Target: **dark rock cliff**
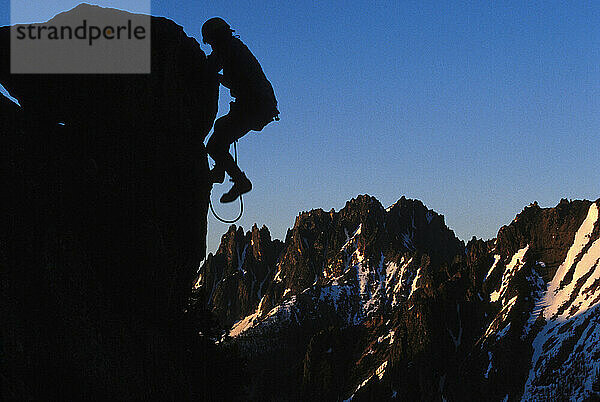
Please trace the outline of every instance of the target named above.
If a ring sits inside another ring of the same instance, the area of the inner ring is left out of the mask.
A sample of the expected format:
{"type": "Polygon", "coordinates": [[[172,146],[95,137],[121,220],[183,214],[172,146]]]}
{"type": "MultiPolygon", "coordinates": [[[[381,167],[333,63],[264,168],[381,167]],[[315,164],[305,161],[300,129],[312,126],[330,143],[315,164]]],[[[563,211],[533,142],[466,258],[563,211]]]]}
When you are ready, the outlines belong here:
{"type": "MultiPolygon", "coordinates": [[[[213,123],[217,109],[217,80],[205,71],[206,57],[196,41],[170,20],[152,17],[152,73],[147,75],[11,75],[9,68],[9,27],[0,28],[0,81],[21,104],[20,108],[3,97],[0,101],[0,137],[2,198],[0,212],[0,289],[2,321],[0,352],[3,397],[22,399],[101,399],[188,398],[197,392],[211,393],[198,371],[214,346],[199,346],[191,319],[184,313],[197,268],[205,254],[206,218],[210,187],[207,181],[208,166],[203,141],[213,123]]],[[[218,364],[210,372],[219,373],[218,364]]]]}

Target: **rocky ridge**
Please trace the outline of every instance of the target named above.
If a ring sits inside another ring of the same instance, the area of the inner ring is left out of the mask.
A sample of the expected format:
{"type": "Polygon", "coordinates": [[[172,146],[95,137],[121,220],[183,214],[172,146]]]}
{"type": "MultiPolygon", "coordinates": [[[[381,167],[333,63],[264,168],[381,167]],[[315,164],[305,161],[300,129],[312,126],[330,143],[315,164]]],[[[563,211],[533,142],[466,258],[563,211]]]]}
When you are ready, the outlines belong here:
{"type": "MultiPolygon", "coordinates": [[[[597,395],[600,384],[597,373],[600,362],[597,345],[600,293],[598,202],[562,200],[555,208],[541,208],[535,203],[525,208],[510,224],[501,228],[496,238],[488,241],[473,239],[465,246],[445,225],[443,217],[417,201],[403,198],[386,210],[373,196],[358,196],[338,212],[317,210],[301,213],[283,243],[270,249],[282,251],[269,259],[275,263],[261,267],[259,272],[269,272],[252,302],[226,316],[227,334],[220,343],[240,350],[249,360],[251,369],[270,376],[269,382],[256,376],[248,390],[248,399],[275,398],[283,392],[292,400],[311,398],[367,400],[516,400],[576,398],[583,399],[597,395]]],[[[211,285],[213,296],[203,300],[221,319],[223,306],[237,299],[237,293],[225,291],[232,278],[218,261],[230,258],[224,244],[202,267],[199,292],[211,285]],[[208,277],[220,277],[222,282],[204,280],[208,277]]],[[[237,281],[253,276],[243,257],[235,260],[237,281]]],[[[232,227],[223,239],[228,240],[234,232],[241,241],[243,230],[232,227]]],[[[243,240],[235,248],[246,248],[243,240]]]]}

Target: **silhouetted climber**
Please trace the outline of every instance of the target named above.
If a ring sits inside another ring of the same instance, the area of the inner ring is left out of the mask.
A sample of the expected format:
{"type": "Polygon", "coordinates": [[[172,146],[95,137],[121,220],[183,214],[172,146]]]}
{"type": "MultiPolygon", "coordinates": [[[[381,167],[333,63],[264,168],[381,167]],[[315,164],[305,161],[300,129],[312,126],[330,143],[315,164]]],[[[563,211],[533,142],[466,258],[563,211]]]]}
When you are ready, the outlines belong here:
{"type": "Polygon", "coordinates": [[[212,52],[208,57],[208,65],[216,74],[222,69],[224,73],[218,75],[221,84],[230,89],[230,93],[235,99],[230,105],[230,110],[228,114],[219,118],[215,123],[213,133],[207,144],[207,151],[215,162],[215,166],[211,171],[211,179],[213,183],[223,183],[226,171],[234,184],[232,188],[220,198],[220,202],[225,203],[232,202],[241,195],[248,192],[252,189],[252,183],[240,169],[228,150],[231,144],[252,130],[260,131],[269,123],[274,120],[279,120],[278,115],[277,103],[272,86],[266,77],[258,61],[244,43],[237,37],[233,35],[234,30],[221,18],[215,17],[206,21],[202,28],[203,43],[211,45],[212,52]]]}

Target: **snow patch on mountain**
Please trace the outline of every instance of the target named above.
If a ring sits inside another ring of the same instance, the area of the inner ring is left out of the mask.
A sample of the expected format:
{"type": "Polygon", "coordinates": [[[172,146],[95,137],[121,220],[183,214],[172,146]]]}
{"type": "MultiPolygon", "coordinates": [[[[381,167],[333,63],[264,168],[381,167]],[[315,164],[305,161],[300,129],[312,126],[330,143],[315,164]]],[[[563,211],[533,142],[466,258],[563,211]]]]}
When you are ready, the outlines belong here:
{"type": "Polygon", "coordinates": [[[351,295],[352,289],[349,285],[345,284],[340,284],[337,280],[333,280],[330,284],[319,289],[319,300],[322,302],[326,302],[334,306],[336,313],[339,309],[340,300],[347,299],[351,295]]]}
{"type": "Polygon", "coordinates": [[[598,204],[592,204],[584,221],[576,233],[573,243],[540,302],[535,306],[543,309],[543,316],[546,322],[534,339],[531,365],[522,400],[532,400],[543,394],[559,399],[566,394],[573,400],[583,400],[592,394],[593,374],[599,365],[597,357],[600,353],[600,333],[597,329],[600,321],[600,239],[592,242],[591,237],[598,222],[598,204]],[[549,383],[543,379],[549,376],[562,379],[557,383],[549,383]]]}
{"type": "Polygon", "coordinates": [[[388,300],[391,300],[392,307],[405,300],[405,298],[402,293],[403,288],[413,285],[411,281],[415,274],[411,274],[409,267],[413,261],[412,257],[406,260],[403,256],[399,262],[400,266],[393,262],[389,262],[386,267],[386,274],[385,287],[388,300]]]}
{"type": "Polygon", "coordinates": [[[421,268],[420,266],[417,270],[416,274],[412,280],[411,285],[410,294],[409,292],[408,298],[410,298],[414,292],[418,287],[418,283],[420,279],[421,275],[421,268]]]}
{"type": "MultiPolygon", "coordinates": [[[[342,275],[329,279],[324,285],[317,282],[303,291],[302,295],[308,294],[312,300],[311,311],[320,310],[319,305],[329,305],[331,310],[349,325],[358,325],[366,319],[381,310],[383,306],[389,305],[394,306],[410,297],[420,286],[421,268],[413,264],[413,258],[406,258],[402,256],[399,262],[386,261],[384,254],[380,253],[378,261],[366,258],[359,246],[358,239],[362,232],[362,223],[357,228],[350,236],[347,232],[346,242],[340,249],[345,265],[342,275]]],[[[255,326],[262,325],[262,321],[267,320],[271,321],[279,317],[285,320],[289,320],[288,315],[284,314],[284,310],[277,310],[287,304],[287,311],[293,311],[296,296],[290,297],[291,291],[287,288],[283,294],[285,302],[276,307],[265,316],[258,311],[238,322],[230,332],[231,337],[237,336],[255,326]]],[[[280,270],[273,281],[278,281],[280,270]]],[[[461,328],[458,334],[460,340],[461,328]]]]}
{"type": "Polygon", "coordinates": [[[258,320],[259,312],[258,309],[255,313],[250,315],[235,323],[229,333],[229,336],[234,337],[238,336],[240,334],[253,326],[253,324],[258,320]]]}
{"type": "Polygon", "coordinates": [[[246,270],[243,269],[243,265],[245,261],[246,257],[247,247],[248,249],[248,244],[246,244],[243,249],[243,250],[240,256],[239,245],[236,245],[237,260],[238,262],[237,270],[243,274],[244,275],[246,274],[246,270]]]}
{"type": "MultiPolygon", "coordinates": [[[[506,325],[510,325],[510,323],[506,324],[509,315],[516,303],[518,296],[515,296],[505,304],[503,306],[492,322],[488,326],[482,338],[483,341],[484,341],[493,334],[500,330],[501,328],[505,328],[506,325]]],[[[483,343],[482,341],[481,348],[483,348],[483,343]]]]}
{"type": "Polygon", "coordinates": [[[344,229],[345,233],[347,239],[345,244],[342,246],[341,251],[345,251],[349,249],[350,248],[354,248],[356,247],[356,243],[357,237],[361,234],[362,228],[362,222],[350,237],[348,234],[348,232],[345,227],[344,229]]]}
{"type": "Polygon", "coordinates": [[[489,378],[489,374],[492,368],[492,360],[493,356],[491,352],[488,352],[488,357],[489,363],[486,371],[484,374],[484,376],[486,379],[489,378]]]}
{"type": "Polygon", "coordinates": [[[366,385],[373,379],[376,378],[380,381],[381,381],[385,373],[386,368],[388,364],[388,362],[386,359],[375,371],[375,372],[368,376],[362,383],[358,385],[354,392],[348,399],[344,400],[344,402],[352,401],[356,393],[357,392],[366,385]]]}
{"type": "Polygon", "coordinates": [[[524,257],[527,252],[530,246],[528,245],[516,252],[513,256],[510,262],[506,267],[503,274],[500,288],[490,294],[490,299],[493,303],[504,297],[512,278],[515,274],[524,264],[524,257]]]}
{"type": "MultiPolygon", "coordinates": [[[[558,315],[563,319],[568,318],[571,310],[564,309],[564,306],[571,298],[576,285],[581,278],[590,270],[590,267],[596,267],[600,258],[600,239],[595,241],[584,255],[581,255],[590,240],[591,235],[598,220],[598,214],[599,212],[597,204],[592,204],[585,220],[577,232],[573,244],[567,254],[565,261],[561,264],[549,286],[544,299],[546,307],[544,310],[544,316],[547,320],[558,315]],[[574,270],[571,281],[567,277],[574,270]],[[565,285],[566,280],[570,282],[565,285]],[[559,314],[559,309],[563,311],[559,314]]],[[[570,305],[578,304],[579,308],[586,309],[592,306],[590,304],[594,299],[584,295],[586,289],[589,289],[596,279],[600,277],[600,270],[595,269],[594,272],[580,289],[580,297],[570,305]]]]}
{"type": "Polygon", "coordinates": [[[491,274],[495,269],[497,265],[501,258],[501,256],[499,255],[494,255],[494,262],[489,270],[486,275],[483,281],[485,282],[491,274]]]}
{"type": "Polygon", "coordinates": [[[428,224],[430,224],[432,220],[435,215],[434,214],[431,210],[428,210],[425,216],[426,216],[426,217],[428,224]]]}

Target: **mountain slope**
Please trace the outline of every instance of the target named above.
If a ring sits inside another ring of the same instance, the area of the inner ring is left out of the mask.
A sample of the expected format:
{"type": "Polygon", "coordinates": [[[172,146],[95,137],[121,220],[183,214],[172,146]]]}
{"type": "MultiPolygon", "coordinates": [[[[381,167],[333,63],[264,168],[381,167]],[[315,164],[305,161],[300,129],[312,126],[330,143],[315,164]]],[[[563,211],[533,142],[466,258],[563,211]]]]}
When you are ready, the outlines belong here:
{"type": "MultiPolygon", "coordinates": [[[[562,200],[556,208],[541,208],[535,203],[526,208],[509,225],[501,228],[496,239],[486,241],[473,239],[466,246],[445,226],[443,217],[425,207],[420,201],[403,198],[386,210],[374,197],[358,196],[338,212],[317,210],[300,214],[284,243],[270,248],[281,250],[270,266],[261,267],[261,292],[241,310],[226,314],[218,312],[245,299],[245,292],[223,292],[204,299],[223,321],[228,331],[221,345],[239,349],[247,358],[252,372],[269,373],[270,382],[256,376],[247,398],[279,400],[282,393],[290,400],[310,399],[397,400],[523,400],[570,397],[581,399],[592,397],[600,384],[597,374],[600,363],[597,323],[600,299],[600,241],[599,202],[562,200]]],[[[238,260],[222,243],[220,251],[201,268],[201,279],[211,272],[223,272],[223,282],[251,276],[252,268],[242,263],[234,270],[218,261],[238,260]]],[[[240,229],[231,228],[224,240],[236,232],[239,239],[251,237],[240,229]]],[[[253,246],[240,243],[235,250],[253,246]]],[[[208,286],[200,280],[199,291],[208,286]]]]}
{"type": "Polygon", "coordinates": [[[600,257],[600,223],[598,219],[598,202],[567,202],[563,200],[556,208],[544,210],[535,205],[526,208],[509,227],[501,229],[495,248],[489,253],[494,255],[494,263],[490,269],[490,275],[484,285],[495,313],[479,341],[481,354],[488,354],[487,367],[484,377],[497,386],[508,377],[515,377],[510,385],[503,387],[511,397],[522,394],[524,400],[549,398],[556,399],[567,397],[582,399],[591,396],[596,371],[600,364],[597,342],[600,294],[598,261],[600,257]]]}

